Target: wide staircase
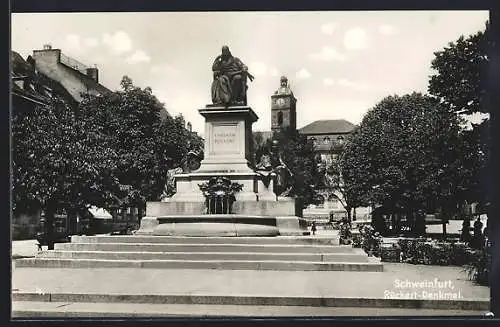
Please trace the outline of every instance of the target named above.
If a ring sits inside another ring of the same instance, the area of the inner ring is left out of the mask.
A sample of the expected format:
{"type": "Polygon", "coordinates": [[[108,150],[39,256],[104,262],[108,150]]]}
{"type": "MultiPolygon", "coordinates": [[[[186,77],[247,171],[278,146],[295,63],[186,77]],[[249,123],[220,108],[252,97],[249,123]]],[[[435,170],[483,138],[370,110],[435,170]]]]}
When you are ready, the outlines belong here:
{"type": "Polygon", "coordinates": [[[394,278],[413,280],[434,278],[434,271],[427,272],[425,276],[403,266],[383,266],[379,260],[368,256],[360,249],[338,245],[338,235],[258,237],[178,237],[133,235],[135,236],[73,236],[71,242],[56,244],[55,250],[39,252],[34,258],[18,259],[13,262],[12,299],[12,317],[163,317],[288,316],[367,316],[390,315],[478,315],[489,307],[489,301],[466,294],[467,298],[460,300],[436,300],[387,298],[385,292],[394,289],[394,278]]]}
{"type": "Polygon", "coordinates": [[[41,268],[139,268],[170,269],[214,269],[237,270],[286,270],[315,271],[383,271],[383,266],[379,259],[367,256],[361,249],[338,245],[338,238],[313,236],[245,237],[192,237],[146,236],[128,235],[130,236],[73,236],[70,243],[57,243],[54,250],[38,252],[35,258],[16,260],[16,268],[36,267],[41,268]]]}

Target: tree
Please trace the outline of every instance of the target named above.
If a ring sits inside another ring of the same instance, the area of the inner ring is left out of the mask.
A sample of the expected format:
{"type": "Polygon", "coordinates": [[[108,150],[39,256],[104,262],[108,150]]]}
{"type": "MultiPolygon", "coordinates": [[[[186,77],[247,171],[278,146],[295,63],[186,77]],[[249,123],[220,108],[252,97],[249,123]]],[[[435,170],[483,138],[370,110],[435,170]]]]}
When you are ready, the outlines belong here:
{"type": "MultiPolygon", "coordinates": [[[[473,115],[489,113],[488,82],[490,61],[488,53],[492,46],[489,23],[487,22],[484,30],[467,37],[462,36],[454,42],[450,42],[443,50],[435,52],[435,57],[431,64],[434,74],[430,77],[428,90],[430,94],[435,96],[456,113],[462,115],[473,115]]],[[[487,185],[488,177],[487,165],[489,154],[490,137],[489,132],[489,119],[485,118],[480,124],[472,124],[472,131],[464,131],[464,142],[478,154],[475,165],[479,171],[474,173],[477,178],[477,183],[487,185]]],[[[477,201],[482,205],[489,201],[486,193],[478,193],[477,201]]]]}
{"type": "Polygon", "coordinates": [[[343,166],[344,182],[351,187],[357,198],[370,203],[380,205],[393,214],[394,225],[399,225],[397,218],[401,215],[408,217],[410,226],[415,226],[414,215],[420,208],[432,213],[438,207],[448,217],[457,211],[457,205],[467,199],[477,186],[473,177],[474,173],[475,155],[461,132],[462,121],[450,107],[441,103],[435,98],[417,93],[407,95],[386,97],[365,115],[359,129],[346,144],[344,151],[345,160],[343,166]]]}
{"type": "Polygon", "coordinates": [[[146,200],[156,200],[163,191],[168,168],[180,162],[187,152],[189,141],[201,145],[201,139],[187,131],[182,117],[171,117],[152,93],[150,88],[141,89],[134,86],[130,78],[125,77],[122,82],[123,91],[101,96],[86,95],[77,108],[72,107],[60,97],[54,96],[47,105],[41,105],[32,110],[19,110],[13,114],[13,205],[15,212],[25,212],[32,208],[41,209],[45,212],[49,249],[53,248],[52,238],[54,214],[62,210],[68,213],[86,209],[91,205],[111,209],[121,205],[139,207],[146,200]]]}
{"type": "MultiPolygon", "coordinates": [[[[172,117],[153,94],[151,88],[142,89],[133,85],[132,79],[124,75],[121,84],[123,90],[102,96],[87,96],[81,104],[79,109],[80,119],[93,126],[94,130],[105,138],[117,154],[113,174],[120,184],[129,186],[128,192],[138,192],[139,196],[125,198],[134,199],[134,203],[125,204],[129,206],[143,206],[145,201],[154,201],[159,199],[167,181],[167,170],[179,164],[188,151],[188,141],[193,138],[184,126],[185,122],[183,116],[172,117]]],[[[201,143],[200,138],[195,138],[195,142],[201,143]]]]}
{"type": "Polygon", "coordinates": [[[430,77],[428,90],[430,94],[439,98],[456,112],[461,114],[488,113],[488,108],[485,103],[487,92],[487,86],[488,68],[489,59],[487,54],[490,46],[489,35],[489,25],[487,22],[485,30],[477,33],[466,38],[462,36],[454,42],[450,42],[443,50],[434,53],[435,57],[432,61],[431,68],[436,72],[430,77]]]}
{"type": "Polygon", "coordinates": [[[113,201],[112,192],[117,186],[116,181],[112,176],[112,166],[117,154],[99,134],[88,132],[88,126],[77,118],[73,109],[65,102],[59,98],[54,97],[47,106],[37,106],[33,111],[19,112],[14,113],[12,126],[13,144],[13,211],[24,212],[31,207],[40,208],[45,212],[49,249],[53,249],[52,239],[54,215],[57,211],[63,210],[67,212],[83,210],[92,204],[105,206],[113,201]]]}
{"type": "Polygon", "coordinates": [[[332,160],[327,162],[325,161],[322,162],[320,171],[322,178],[316,185],[317,192],[324,194],[325,200],[332,198],[336,198],[346,211],[348,220],[350,223],[352,219],[351,214],[352,209],[362,206],[364,204],[357,191],[356,183],[346,183],[344,176],[344,165],[346,165],[347,158],[342,151],[332,158],[332,160]]]}

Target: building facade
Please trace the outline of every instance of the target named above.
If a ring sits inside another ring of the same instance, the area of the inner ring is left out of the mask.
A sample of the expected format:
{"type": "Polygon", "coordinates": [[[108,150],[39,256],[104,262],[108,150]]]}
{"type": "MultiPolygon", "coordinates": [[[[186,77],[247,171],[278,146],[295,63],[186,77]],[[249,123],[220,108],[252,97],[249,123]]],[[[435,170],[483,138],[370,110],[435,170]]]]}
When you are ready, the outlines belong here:
{"type": "Polygon", "coordinates": [[[32,59],[36,70],[51,79],[61,84],[72,97],[75,101],[80,102],[83,94],[87,94],[96,95],[109,93],[111,91],[99,83],[99,72],[97,68],[93,67],[89,67],[83,64],[78,61],[63,54],[60,49],[54,49],[49,45],[44,45],[42,49],[33,51],[32,59]]]}
{"type": "Polygon", "coordinates": [[[349,135],[354,132],[357,126],[343,119],[336,120],[322,120],[314,121],[298,130],[301,134],[306,136],[308,140],[314,144],[315,151],[320,155],[322,160],[328,162],[341,152],[344,144],[349,135]]]}
{"type": "MultiPolygon", "coordinates": [[[[33,61],[31,57],[26,60],[23,59],[21,55],[13,51],[11,53],[11,108],[13,114],[29,113],[35,110],[36,107],[43,107],[49,105],[51,98],[63,87],[56,82],[49,79],[45,76],[36,73],[33,61]]],[[[33,238],[36,232],[36,227],[41,215],[41,210],[35,205],[27,205],[28,209],[14,210],[11,222],[12,239],[22,239],[33,238]]],[[[69,96],[66,94],[62,94],[62,98],[69,96]]]]}
{"type": "MultiPolygon", "coordinates": [[[[49,46],[44,46],[43,50],[34,50],[32,55],[25,60],[19,53],[12,51],[11,56],[11,108],[14,115],[22,112],[28,114],[36,108],[50,105],[52,98],[57,97],[74,107],[82,100],[84,94],[90,94],[97,95],[112,92],[98,82],[98,68],[89,68],[75,60],[66,56],[58,49],[53,49],[49,46]]],[[[40,209],[28,209],[18,208],[13,214],[11,223],[13,239],[33,238],[43,213],[40,209]]],[[[65,221],[67,225],[74,223],[69,219],[65,221]]]]}

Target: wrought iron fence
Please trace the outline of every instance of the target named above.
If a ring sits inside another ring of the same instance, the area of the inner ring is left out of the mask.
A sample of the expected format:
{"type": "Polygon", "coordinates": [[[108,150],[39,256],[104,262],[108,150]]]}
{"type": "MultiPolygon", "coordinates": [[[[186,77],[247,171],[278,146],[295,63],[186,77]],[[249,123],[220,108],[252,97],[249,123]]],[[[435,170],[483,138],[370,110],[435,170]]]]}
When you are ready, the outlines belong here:
{"type": "Polygon", "coordinates": [[[214,195],[207,197],[207,214],[227,214],[231,213],[231,201],[230,196],[226,195],[214,195]]]}

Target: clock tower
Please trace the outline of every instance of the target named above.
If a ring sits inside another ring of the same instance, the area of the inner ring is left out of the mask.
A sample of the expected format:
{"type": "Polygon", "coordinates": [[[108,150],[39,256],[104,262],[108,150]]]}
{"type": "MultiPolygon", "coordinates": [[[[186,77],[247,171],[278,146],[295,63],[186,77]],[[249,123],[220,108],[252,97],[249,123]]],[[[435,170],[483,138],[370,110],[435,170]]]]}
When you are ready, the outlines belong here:
{"type": "Polygon", "coordinates": [[[271,97],[271,129],[273,132],[278,131],[282,128],[290,127],[295,130],[296,128],[296,99],[293,94],[288,84],[288,79],[283,75],[280,80],[280,86],[276,92],[271,97]]]}

